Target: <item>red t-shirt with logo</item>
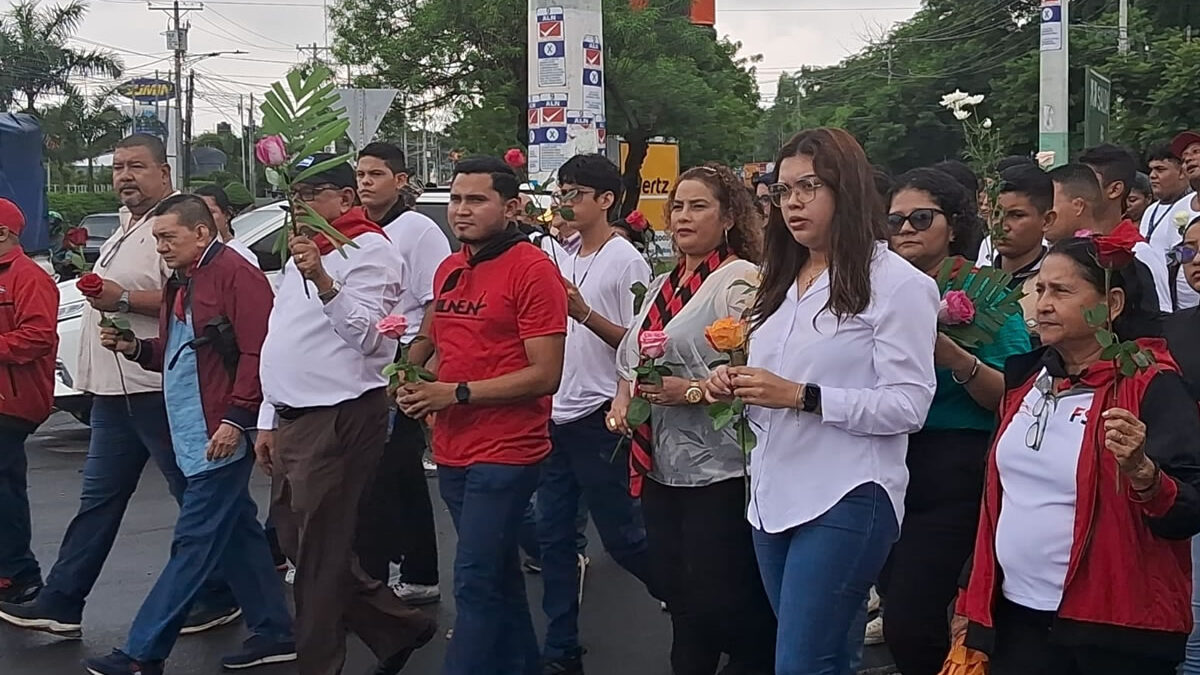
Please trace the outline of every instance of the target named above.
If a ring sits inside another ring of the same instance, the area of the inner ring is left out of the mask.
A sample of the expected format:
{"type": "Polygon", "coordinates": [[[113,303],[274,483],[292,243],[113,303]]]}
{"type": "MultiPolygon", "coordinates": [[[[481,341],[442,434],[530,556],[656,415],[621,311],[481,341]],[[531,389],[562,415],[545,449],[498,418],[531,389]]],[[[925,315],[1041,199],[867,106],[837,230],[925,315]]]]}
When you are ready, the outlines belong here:
{"type": "MultiPolygon", "coordinates": [[[[432,330],[438,361],[438,380],[451,383],[480,381],[515,372],[529,365],[523,342],[528,339],[566,333],[567,299],[561,275],[552,261],[541,250],[529,243],[519,243],[494,259],[469,268],[465,249],[446,258],[435,273],[432,330]],[[457,281],[447,290],[447,280],[457,274],[457,281]]],[[[480,463],[526,465],[540,462],[550,451],[549,424],[552,396],[545,396],[508,405],[455,404],[436,414],[433,437],[434,459],[438,464],[459,467],[480,463]]]]}

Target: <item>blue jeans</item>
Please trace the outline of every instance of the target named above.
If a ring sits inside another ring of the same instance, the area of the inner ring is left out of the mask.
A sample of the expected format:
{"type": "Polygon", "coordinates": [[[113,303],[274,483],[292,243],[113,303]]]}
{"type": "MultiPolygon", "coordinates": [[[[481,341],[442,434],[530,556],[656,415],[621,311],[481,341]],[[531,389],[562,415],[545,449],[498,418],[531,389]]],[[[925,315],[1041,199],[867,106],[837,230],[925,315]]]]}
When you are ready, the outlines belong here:
{"type": "MultiPolygon", "coordinates": [[[[91,408],[91,437],[84,468],[79,511],[69,524],[60,547],[58,558],[37,601],[60,612],[81,615],[84,604],[97,579],[115,540],[128,502],[137,486],[148,458],[152,457],[165,477],[171,493],[180,504],[187,482],[177,465],[170,438],[163,397],[160,393],[130,394],[127,404],[124,396],[95,396],[91,408]]],[[[216,607],[233,606],[233,599],[226,584],[216,574],[205,583],[200,602],[216,607]]]]}
{"type": "Polygon", "coordinates": [[[454,639],[449,642],[442,675],[540,675],[541,664],[518,555],[518,542],[523,513],[537,484],[539,465],[522,466],[476,464],[468,467],[439,466],[438,475],[441,495],[449,510],[458,535],[454,571],[455,620],[454,639]]]}
{"type": "MultiPolygon", "coordinates": [[[[856,487],[830,509],[814,520],[781,533],[771,534],[758,530],[753,533],[759,565],[767,595],[778,618],[776,657],[776,675],[851,675],[850,665],[855,656],[848,636],[852,625],[859,626],[870,586],[875,582],[899,531],[891,501],[883,488],[874,482],[856,487]]],[[[857,641],[861,646],[862,632],[860,627],[857,641]]]]}
{"type": "Polygon", "coordinates": [[[1193,586],[1192,605],[1194,624],[1193,630],[1187,641],[1185,660],[1180,669],[1181,675],[1200,675],[1200,536],[1192,538],[1192,568],[1193,586]]]}
{"type": "MultiPolygon", "coordinates": [[[[540,566],[541,562],[540,544],[538,540],[537,525],[537,497],[535,493],[524,513],[520,538],[520,547],[528,559],[540,566]]],[[[577,553],[586,556],[588,543],[586,530],[589,519],[587,504],[580,499],[576,520],[576,536],[575,540],[577,553]]]]}
{"type": "Polygon", "coordinates": [[[41,581],[41,572],[38,563],[31,550],[31,520],[28,496],[27,460],[25,449],[26,432],[2,427],[0,431],[0,532],[4,533],[0,538],[0,577],[17,581],[41,581]]]}
{"type": "Polygon", "coordinates": [[[253,634],[276,643],[293,641],[292,622],[263,528],[257,520],[257,508],[249,493],[248,481],[255,462],[248,455],[239,461],[188,478],[175,531],[170,560],[139,610],[130,630],[126,653],[137,660],[148,661],[164,660],[171,652],[191,605],[199,594],[202,582],[219,566],[238,572],[229,576],[234,596],[244,610],[247,626],[253,634]]]}
{"type": "Polygon", "coordinates": [[[579,574],[576,543],[576,514],[582,496],[601,537],[605,549],[615,561],[644,583],[648,583],[649,575],[645,527],[639,503],[629,495],[627,469],[624,463],[611,461],[616,439],[605,426],[606,406],[587,417],[564,425],[551,425],[552,452],[543,463],[537,493],[538,536],[544,584],[543,609],[548,619],[544,653],[547,659],[577,656],[580,652],[578,629],[579,599],[579,574]]]}

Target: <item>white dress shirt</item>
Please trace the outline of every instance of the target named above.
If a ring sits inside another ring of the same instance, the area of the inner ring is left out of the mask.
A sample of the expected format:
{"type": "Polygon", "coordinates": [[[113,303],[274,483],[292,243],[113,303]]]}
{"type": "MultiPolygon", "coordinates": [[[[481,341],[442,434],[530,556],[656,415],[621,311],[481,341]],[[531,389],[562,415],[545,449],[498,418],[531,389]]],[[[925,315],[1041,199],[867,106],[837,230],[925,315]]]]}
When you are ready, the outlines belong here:
{"type": "Polygon", "coordinates": [[[259,430],[276,428],[276,405],[297,408],[329,406],[353,399],[388,384],[381,371],[396,355],[396,341],[382,337],[375,328],[379,320],[391,313],[399,301],[406,276],[404,262],[386,237],[376,233],[365,233],[352,240],[358,247],[344,246],[345,258],[335,250],[321,257],[325,270],[342,288],[328,304],[322,303],[314,286],[309,283],[306,297],[303,278],[293,260],[289,259],[280,276],[264,344],[261,351],[260,372],[264,399],[259,418],[259,430]]]}
{"type": "Polygon", "coordinates": [[[236,252],[257,268],[261,269],[261,264],[256,254],[243,242],[235,238],[225,242],[224,245],[236,252]]]}
{"type": "Polygon", "coordinates": [[[822,311],[830,297],[828,271],[800,298],[793,283],[785,301],[752,335],[749,346],[749,366],[762,368],[797,383],[819,385],[822,395],[820,416],[789,409],[748,408],[752,420],[761,430],[751,460],[752,493],[747,516],[754,527],[772,534],[782,532],[820,517],[857,486],[872,482],[881,485],[890,497],[898,524],[902,519],[908,476],[906,465],[907,435],[922,428],[936,388],[933,354],[940,297],[934,281],[878,241],[870,266],[871,301],[862,313],[839,320],[829,311],[822,311]]]}
{"type": "Polygon", "coordinates": [[[407,210],[383,228],[398,253],[403,260],[408,271],[400,301],[392,313],[406,317],[407,327],[402,342],[409,343],[419,333],[426,307],[434,298],[433,280],[438,267],[451,253],[450,244],[444,232],[432,219],[414,210],[407,210]]]}

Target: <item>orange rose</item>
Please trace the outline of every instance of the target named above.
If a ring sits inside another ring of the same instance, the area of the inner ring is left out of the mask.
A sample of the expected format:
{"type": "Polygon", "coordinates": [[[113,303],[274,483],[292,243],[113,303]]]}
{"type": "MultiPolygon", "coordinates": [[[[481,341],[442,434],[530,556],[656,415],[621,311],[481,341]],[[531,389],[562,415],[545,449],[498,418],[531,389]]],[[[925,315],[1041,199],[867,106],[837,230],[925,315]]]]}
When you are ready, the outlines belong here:
{"type": "Polygon", "coordinates": [[[718,320],[705,329],[705,336],[712,347],[719,352],[730,353],[745,348],[746,336],[746,322],[731,317],[727,317],[718,320]]]}

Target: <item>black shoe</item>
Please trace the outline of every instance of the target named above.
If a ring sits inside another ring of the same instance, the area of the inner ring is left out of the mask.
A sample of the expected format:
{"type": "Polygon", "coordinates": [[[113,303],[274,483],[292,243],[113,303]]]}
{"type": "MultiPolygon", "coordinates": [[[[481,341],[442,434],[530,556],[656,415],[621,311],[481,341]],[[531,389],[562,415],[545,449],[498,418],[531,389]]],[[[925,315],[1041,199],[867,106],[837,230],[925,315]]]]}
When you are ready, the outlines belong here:
{"type": "Polygon", "coordinates": [[[233,623],[242,616],[242,609],[238,607],[213,608],[194,606],[188,615],[183,626],[179,632],[180,635],[191,635],[207,631],[215,628],[233,623]]]}
{"type": "Polygon", "coordinates": [[[81,662],[89,674],[94,675],[163,675],[163,661],[143,662],[138,661],[118,650],[114,650],[109,656],[86,659],[81,662]]]}
{"type": "Polygon", "coordinates": [[[239,670],[272,664],[292,662],[297,659],[295,641],[278,642],[255,634],[245,641],[242,650],[234,654],[222,658],[222,667],[227,670],[239,670]]]}
{"type": "Polygon", "coordinates": [[[35,600],[24,604],[0,603],[0,620],[19,628],[47,633],[66,638],[78,639],[82,636],[81,627],[81,612],[63,612],[50,607],[47,603],[35,600]]]}
{"type": "Polygon", "coordinates": [[[44,586],[40,576],[23,579],[0,578],[0,602],[20,604],[34,601],[44,586]]]}
{"type": "Polygon", "coordinates": [[[413,646],[402,650],[380,662],[374,670],[370,671],[370,675],[395,675],[401,671],[415,651],[431,641],[437,633],[438,627],[436,621],[431,619],[426,631],[419,636],[413,646]]]}
{"type": "Polygon", "coordinates": [[[578,655],[544,660],[542,668],[542,675],[583,675],[584,671],[582,661],[582,650],[578,655]]]}

